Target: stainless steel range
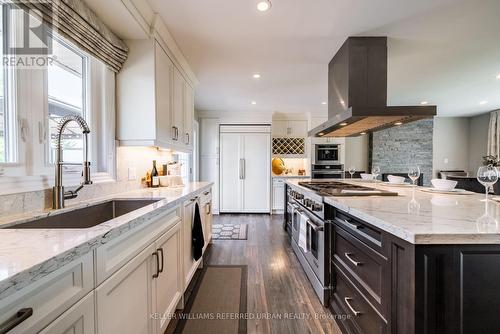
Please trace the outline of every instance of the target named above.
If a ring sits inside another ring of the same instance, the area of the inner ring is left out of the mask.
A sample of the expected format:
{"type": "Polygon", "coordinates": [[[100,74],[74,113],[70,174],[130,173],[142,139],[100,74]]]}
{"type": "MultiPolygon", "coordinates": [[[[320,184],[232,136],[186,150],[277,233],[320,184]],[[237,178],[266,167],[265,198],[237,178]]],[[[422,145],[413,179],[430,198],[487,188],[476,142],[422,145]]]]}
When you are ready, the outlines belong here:
{"type": "Polygon", "coordinates": [[[291,235],[291,241],[292,247],[316,293],[324,306],[328,306],[331,282],[329,268],[330,232],[330,228],[329,224],[325,224],[325,215],[323,201],[322,197],[312,192],[297,188],[288,188],[287,193],[287,229],[291,235]]]}
{"type": "Polygon", "coordinates": [[[331,225],[327,223],[330,213],[325,211],[324,196],[394,196],[398,193],[335,181],[312,181],[310,182],[299,182],[299,186],[287,186],[287,202],[285,226],[291,237],[291,245],[310,282],[323,305],[327,306],[333,284],[333,276],[330,270],[330,256],[332,247],[331,232],[331,225]]]}

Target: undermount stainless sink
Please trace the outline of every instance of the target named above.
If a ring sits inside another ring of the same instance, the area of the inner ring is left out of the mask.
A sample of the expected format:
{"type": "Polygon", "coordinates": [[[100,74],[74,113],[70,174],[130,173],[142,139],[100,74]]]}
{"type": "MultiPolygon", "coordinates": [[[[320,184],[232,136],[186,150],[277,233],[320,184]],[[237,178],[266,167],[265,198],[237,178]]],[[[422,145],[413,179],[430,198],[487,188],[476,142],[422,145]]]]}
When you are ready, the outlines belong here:
{"type": "Polygon", "coordinates": [[[59,214],[56,214],[46,217],[23,223],[12,225],[4,228],[9,229],[62,229],[89,228],[100,224],[151,204],[159,201],[161,199],[116,199],[102,203],[74,210],[59,214]]]}

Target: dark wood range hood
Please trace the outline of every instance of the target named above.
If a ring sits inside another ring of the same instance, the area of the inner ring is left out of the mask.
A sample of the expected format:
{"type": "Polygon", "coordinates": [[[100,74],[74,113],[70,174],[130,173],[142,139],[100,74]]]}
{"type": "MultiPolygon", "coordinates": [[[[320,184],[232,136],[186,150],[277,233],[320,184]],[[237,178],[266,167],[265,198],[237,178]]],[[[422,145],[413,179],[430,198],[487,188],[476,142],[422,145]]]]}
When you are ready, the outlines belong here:
{"type": "Polygon", "coordinates": [[[354,136],[383,129],[426,118],[431,118],[436,115],[436,106],[387,106],[387,37],[349,37],[329,63],[328,86],[328,121],[309,131],[309,136],[322,137],[341,137],[354,136]]]}

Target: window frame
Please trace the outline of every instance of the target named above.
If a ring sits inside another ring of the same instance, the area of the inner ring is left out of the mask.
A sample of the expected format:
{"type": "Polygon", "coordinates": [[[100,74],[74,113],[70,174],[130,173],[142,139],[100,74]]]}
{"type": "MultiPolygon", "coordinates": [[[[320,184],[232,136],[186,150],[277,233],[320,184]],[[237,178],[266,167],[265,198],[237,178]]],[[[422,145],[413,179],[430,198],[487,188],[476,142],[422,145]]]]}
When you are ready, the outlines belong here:
{"type": "MultiPolygon", "coordinates": [[[[11,128],[14,132],[15,152],[17,160],[13,162],[0,162],[0,195],[48,189],[54,185],[54,166],[50,161],[48,126],[49,119],[48,82],[48,69],[40,70],[28,70],[12,69],[14,79],[11,83],[15,87],[11,101],[15,104],[15,115],[12,120],[11,128]]],[[[87,58],[86,70],[85,105],[87,119],[91,130],[89,152],[92,170],[93,183],[116,182],[115,102],[115,73],[104,64],[76,47],[62,37],[58,36],[56,38],[87,58]]],[[[63,182],[66,187],[76,186],[81,182],[80,167],[76,165],[76,169],[64,171],[63,182]]]]}

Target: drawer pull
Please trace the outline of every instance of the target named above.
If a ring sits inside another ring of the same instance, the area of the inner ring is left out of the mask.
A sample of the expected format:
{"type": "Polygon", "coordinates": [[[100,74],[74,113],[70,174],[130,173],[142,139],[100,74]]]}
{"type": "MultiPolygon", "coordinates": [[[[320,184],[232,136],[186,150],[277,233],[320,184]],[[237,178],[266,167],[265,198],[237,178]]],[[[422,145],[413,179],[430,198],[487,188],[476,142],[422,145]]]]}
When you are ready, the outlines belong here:
{"type": "Polygon", "coordinates": [[[160,274],[159,269],[160,265],[159,260],[159,256],[158,252],[151,253],[153,254],[151,255],[155,256],[156,260],[156,273],[151,276],[154,278],[158,278],[159,276],[159,272],[160,274]]]}
{"type": "Polygon", "coordinates": [[[210,214],[211,212],[211,203],[209,202],[210,203],[206,203],[206,214],[210,214]]]}
{"type": "Polygon", "coordinates": [[[345,219],[343,220],[345,224],[349,225],[351,228],[355,229],[359,229],[360,227],[360,226],[350,222],[347,220],[345,219]]]}
{"type": "Polygon", "coordinates": [[[205,191],[207,192],[204,192],[205,197],[206,196],[210,194],[210,191],[205,191]]]}
{"type": "Polygon", "coordinates": [[[0,333],[3,334],[8,332],[13,329],[27,319],[32,316],[33,312],[33,308],[23,308],[19,310],[18,310],[15,315],[2,324],[0,324],[0,333]]]}
{"type": "Polygon", "coordinates": [[[356,266],[359,266],[363,264],[362,262],[356,261],[351,257],[355,254],[351,253],[345,252],[347,253],[344,253],[346,257],[350,262],[356,266]]]}
{"type": "Polygon", "coordinates": [[[358,311],[357,311],[351,306],[350,301],[354,300],[352,299],[354,298],[346,297],[345,296],[344,300],[346,304],[351,311],[355,316],[358,316],[362,314],[362,312],[358,311]]]}
{"type": "Polygon", "coordinates": [[[157,249],[158,254],[162,253],[161,254],[161,269],[158,270],[158,273],[162,273],[164,268],[164,255],[163,248],[158,248],[160,249],[157,249]]]}

